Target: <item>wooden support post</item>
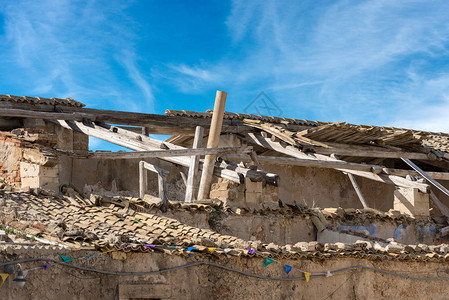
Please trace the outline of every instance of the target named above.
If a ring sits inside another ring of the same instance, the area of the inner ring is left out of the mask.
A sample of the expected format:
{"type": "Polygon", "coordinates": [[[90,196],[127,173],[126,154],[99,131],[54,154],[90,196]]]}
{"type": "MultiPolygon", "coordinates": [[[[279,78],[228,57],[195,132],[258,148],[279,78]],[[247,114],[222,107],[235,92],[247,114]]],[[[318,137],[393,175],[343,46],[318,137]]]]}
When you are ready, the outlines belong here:
{"type": "MultiPolygon", "coordinates": [[[[167,209],[168,207],[168,199],[166,193],[167,190],[166,185],[165,177],[169,174],[169,171],[167,171],[161,168],[151,164],[144,161],[140,161],[139,166],[140,174],[145,174],[145,178],[140,177],[140,179],[145,179],[145,187],[142,183],[142,188],[146,188],[146,170],[148,170],[154,172],[158,174],[158,187],[159,197],[162,201],[162,204],[161,209],[164,213],[167,209]]],[[[141,192],[142,195],[142,189],[140,192],[141,192]]]]}
{"type": "Polygon", "coordinates": [[[158,183],[159,193],[159,197],[162,201],[162,204],[161,209],[164,213],[168,208],[168,199],[166,194],[166,190],[167,191],[165,178],[163,177],[161,173],[158,173],[158,183]]]}
{"type": "Polygon", "coordinates": [[[433,203],[437,206],[440,211],[445,217],[449,219],[449,208],[440,201],[432,190],[430,192],[430,198],[433,203]]]}
{"type": "Polygon", "coordinates": [[[252,161],[257,167],[257,168],[262,169],[261,164],[255,151],[254,150],[250,152],[250,156],[252,161]]]}
{"type": "Polygon", "coordinates": [[[356,181],[355,177],[351,174],[347,173],[349,174],[347,174],[361,202],[364,208],[368,208],[368,206],[360,189],[356,181]]]}
{"type": "Polygon", "coordinates": [[[149,136],[150,132],[149,128],[144,126],[142,126],[142,134],[146,136],[149,136]]]}
{"type": "MultiPolygon", "coordinates": [[[[185,198],[185,202],[190,203],[195,198],[197,190],[196,186],[199,164],[199,157],[200,156],[196,155],[191,157],[188,175],[186,190],[185,198]]],[[[201,148],[204,130],[204,128],[198,125],[196,128],[193,146],[194,149],[201,148]]]]}
{"type": "Polygon", "coordinates": [[[144,166],[145,164],[145,162],[144,161],[140,161],[139,164],[139,195],[141,199],[143,199],[146,191],[147,189],[147,173],[144,166]]]}
{"type": "MultiPolygon", "coordinates": [[[[222,124],[223,122],[224,111],[226,102],[227,93],[222,91],[217,91],[216,96],[214,108],[209,135],[208,141],[207,148],[217,148],[219,143],[222,124]]],[[[210,187],[213,173],[215,165],[216,155],[206,155],[204,164],[200,183],[198,196],[198,200],[203,200],[209,198],[210,187]]]]}

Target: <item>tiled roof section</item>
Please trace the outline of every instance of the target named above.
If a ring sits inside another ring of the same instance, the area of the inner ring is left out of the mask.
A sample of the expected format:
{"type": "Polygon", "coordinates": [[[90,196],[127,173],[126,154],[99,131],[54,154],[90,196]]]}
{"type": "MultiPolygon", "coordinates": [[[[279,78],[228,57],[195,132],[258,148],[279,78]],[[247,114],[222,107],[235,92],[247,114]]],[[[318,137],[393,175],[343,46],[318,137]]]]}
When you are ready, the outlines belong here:
{"type": "Polygon", "coordinates": [[[449,152],[449,134],[445,133],[430,133],[426,138],[422,140],[422,145],[429,148],[439,151],[449,152]]]}
{"type": "MultiPolygon", "coordinates": [[[[312,126],[319,126],[327,124],[330,124],[330,122],[324,122],[305,120],[287,118],[279,117],[267,116],[248,114],[233,113],[229,112],[224,112],[224,119],[233,120],[240,120],[247,119],[258,120],[278,124],[312,126]]],[[[205,112],[198,112],[182,110],[166,110],[165,113],[168,116],[182,116],[200,118],[212,118],[212,109],[205,112]]]]}
{"type": "Polygon", "coordinates": [[[4,95],[0,95],[0,101],[4,101],[20,103],[39,104],[56,105],[67,106],[78,107],[82,107],[86,106],[83,103],[76,101],[71,98],[62,99],[58,98],[50,98],[36,97],[20,96],[4,95]]]}
{"type": "Polygon", "coordinates": [[[135,205],[126,204],[122,205],[119,201],[105,203],[109,206],[96,206],[74,201],[70,198],[49,196],[43,197],[37,197],[31,194],[24,193],[4,192],[0,200],[2,207],[0,214],[0,220],[3,224],[27,233],[38,234],[47,240],[55,240],[63,244],[84,247],[94,246],[101,247],[120,247],[124,245],[142,245],[147,244],[181,246],[202,245],[213,247],[221,247],[225,248],[231,245],[251,246],[251,244],[235,237],[219,234],[211,230],[196,228],[182,224],[177,220],[137,211],[132,209],[135,205]]]}
{"type": "Polygon", "coordinates": [[[364,144],[375,143],[381,145],[401,146],[419,143],[420,139],[426,136],[426,133],[411,130],[388,127],[369,126],[361,125],[355,125],[343,123],[334,123],[309,129],[296,133],[296,135],[323,142],[332,142],[350,144],[364,144]]]}
{"type": "MultiPolygon", "coordinates": [[[[317,146],[323,146],[322,143],[331,143],[361,145],[390,146],[403,148],[409,150],[423,152],[423,147],[429,150],[449,152],[449,135],[445,133],[438,133],[391,127],[363,125],[356,125],[343,122],[334,123],[266,116],[225,112],[224,119],[233,120],[241,120],[249,126],[256,127],[269,132],[279,134],[285,137],[288,136],[286,141],[293,145],[300,144],[311,144],[317,146]],[[288,125],[296,125],[305,126],[305,130],[296,131],[295,127],[288,125]]],[[[197,112],[182,110],[166,110],[165,114],[169,116],[183,116],[195,118],[212,118],[212,113],[211,109],[205,112],[197,112]]]]}
{"type": "Polygon", "coordinates": [[[435,246],[419,245],[406,246],[392,243],[384,247],[375,242],[361,241],[354,244],[337,243],[333,244],[323,244],[316,242],[300,242],[294,245],[279,246],[274,244],[264,244],[259,241],[245,241],[236,237],[220,234],[211,230],[192,227],[170,218],[133,210],[134,205],[121,205],[110,202],[108,206],[94,206],[90,203],[82,203],[69,198],[46,194],[38,197],[32,194],[0,191],[0,200],[1,209],[0,216],[1,223],[23,232],[31,232],[44,238],[72,248],[90,249],[94,247],[103,250],[121,251],[158,252],[176,255],[186,255],[191,252],[196,254],[258,257],[263,258],[267,257],[293,259],[321,259],[352,257],[372,260],[427,261],[449,261],[449,245],[444,244],[435,246]]]}

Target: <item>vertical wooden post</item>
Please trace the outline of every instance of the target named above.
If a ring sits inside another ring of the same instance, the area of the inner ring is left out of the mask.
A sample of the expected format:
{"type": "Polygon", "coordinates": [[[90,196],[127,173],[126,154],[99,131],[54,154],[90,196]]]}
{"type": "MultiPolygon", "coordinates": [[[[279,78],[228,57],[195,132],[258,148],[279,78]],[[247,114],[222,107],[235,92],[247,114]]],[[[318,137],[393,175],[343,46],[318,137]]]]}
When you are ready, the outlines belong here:
{"type": "Polygon", "coordinates": [[[147,171],[145,168],[145,163],[144,161],[140,161],[139,164],[139,195],[141,199],[143,199],[146,191],[147,189],[147,171]]]}
{"type": "Polygon", "coordinates": [[[142,134],[146,136],[149,136],[150,132],[150,131],[148,127],[142,126],[142,134]]]}
{"type": "MultiPolygon", "coordinates": [[[[219,145],[220,136],[223,120],[225,105],[226,103],[227,93],[223,91],[217,91],[216,96],[211,124],[208,139],[207,148],[215,148],[219,145]]],[[[210,187],[216,159],[216,155],[206,155],[203,167],[198,196],[198,200],[203,200],[209,198],[210,187]]]]}
{"type": "Polygon", "coordinates": [[[355,179],[353,175],[348,173],[349,174],[347,174],[358,196],[364,208],[368,208],[368,206],[355,179]]]}
{"type": "MultiPolygon", "coordinates": [[[[185,198],[185,202],[190,203],[195,198],[197,190],[196,181],[197,176],[198,172],[199,160],[200,156],[196,155],[191,157],[187,181],[185,198]]],[[[201,148],[202,144],[204,129],[203,127],[197,126],[195,131],[195,135],[193,145],[193,149],[201,148]]]]}
{"type": "Polygon", "coordinates": [[[164,213],[168,208],[168,199],[166,193],[166,183],[165,179],[162,175],[161,172],[158,172],[158,181],[159,197],[162,201],[161,209],[164,213]]]}

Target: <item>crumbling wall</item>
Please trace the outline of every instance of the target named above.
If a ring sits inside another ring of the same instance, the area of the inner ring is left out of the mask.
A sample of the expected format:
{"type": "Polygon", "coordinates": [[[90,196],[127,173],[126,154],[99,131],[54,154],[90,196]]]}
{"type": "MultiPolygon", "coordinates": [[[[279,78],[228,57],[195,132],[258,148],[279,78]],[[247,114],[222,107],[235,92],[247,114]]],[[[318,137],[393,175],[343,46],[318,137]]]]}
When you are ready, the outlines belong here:
{"type": "MultiPolygon", "coordinates": [[[[106,190],[123,191],[127,191],[131,195],[137,197],[139,194],[139,163],[140,159],[72,159],[71,168],[70,182],[78,188],[82,190],[87,186],[92,186],[102,187],[106,190]]],[[[181,177],[180,172],[186,172],[186,170],[171,163],[156,159],[144,159],[148,162],[157,165],[170,172],[167,178],[167,196],[169,200],[176,201],[183,200],[185,192],[185,185],[181,177]]],[[[148,171],[148,189],[147,193],[158,197],[158,185],[157,174],[148,171]]]]}
{"type": "MultiPolygon", "coordinates": [[[[311,277],[310,281],[300,280],[283,281],[251,277],[210,266],[197,266],[151,275],[117,276],[78,270],[54,264],[45,270],[41,269],[30,271],[26,277],[27,281],[24,287],[19,287],[13,284],[14,274],[9,276],[0,290],[0,298],[9,300],[22,299],[194,299],[266,299],[398,299],[421,299],[425,298],[438,299],[446,299],[447,281],[428,281],[414,280],[380,273],[369,270],[350,270],[333,274],[334,270],[361,265],[418,277],[447,277],[447,262],[385,261],[379,260],[373,261],[354,258],[325,259],[319,260],[296,260],[282,259],[264,268],[264,257],[211,256],[193,253],[189,256],[172,256],[160,253],[129,253],[115,252],[109,253],[47,249],[14,249],[10,247],[1,249],[1,258],[3,262],[26,258],[46,257],[60,260],[59,253],[72,258],[95,255],[89,259],[75,260],[70,264],[116,272],[132,272],[155,271],[198,261],[208,261],[245,272],[264,276],[289,278],[303,276],[303,271],[326,274],[329,270],[333,276],[311,277]],[[292,266],[292,270],[288,276],[285,272],[284,265],[292,266]]],[[[22,264],[24,269],[42,266],[46,261],[22,264]]]]}
{"type": "Polygon", "coordinates": [[[18,186],[21,180],[20,175],[20,161],[23,159],[21,147],[21,141],[16,139],[11,138],[0,134],[0,167],[2,179],[1,180],[9,184],[14,186],[18,186]]]}
{"type": "Polygon", "coordinates": [[[63,177],[66,172],[69,172],[65,166],[61,166],[57,152],[53,148],[67,150],[88,150],[88,136],[68,130],[42,120],[32,119],[26,119],[21,121],[25,128],[16,128],[8,132],[0,132],[0,168],[3,181],[17,188],[38,187],[50,190],[57,191],[61,182],[59,177],[63,177]]]}
{"type": "MultiPolygon", "coordinates": [[[[333,169],[315,168],[268,164],[263,164],[262,169],[279,175],[279,199],[286,203],[295,204],[306,205],[310,207],[324,207],[363,208],[357,195],[348,177],[341,172],[333,169]]],[[[377,182],[372,180],[356,177],[356,179],[367,202],[370,207],[383,211],[387,211],[393,207],[393,196],[394,186],[377,182]]]]}

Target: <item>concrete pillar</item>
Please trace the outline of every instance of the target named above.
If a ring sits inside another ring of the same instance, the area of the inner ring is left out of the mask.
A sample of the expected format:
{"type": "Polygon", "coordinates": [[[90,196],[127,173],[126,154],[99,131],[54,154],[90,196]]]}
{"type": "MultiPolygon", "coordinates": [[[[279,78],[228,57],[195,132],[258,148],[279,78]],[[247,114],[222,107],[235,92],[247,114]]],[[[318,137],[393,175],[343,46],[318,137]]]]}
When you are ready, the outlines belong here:
{"type": "Polygon", "coordinates": [[[399,188],[394,191],[394,210],[409,214],[415,217],[427,217],[430,215],[429,208],[429,194],[422,193],[416,188],[399,188]]]}

